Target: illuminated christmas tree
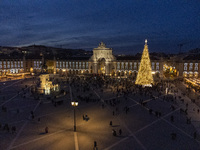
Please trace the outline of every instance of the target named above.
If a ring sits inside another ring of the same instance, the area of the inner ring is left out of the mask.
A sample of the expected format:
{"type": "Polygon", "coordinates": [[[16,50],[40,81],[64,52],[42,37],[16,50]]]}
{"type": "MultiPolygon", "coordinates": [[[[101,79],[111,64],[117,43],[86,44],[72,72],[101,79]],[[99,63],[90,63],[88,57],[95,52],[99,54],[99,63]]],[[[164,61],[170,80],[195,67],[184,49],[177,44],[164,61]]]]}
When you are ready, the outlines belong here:
{"type": "Polygon", "coordinates": [[[148,49],[147,40],[145,40],[145,43],[143,52],[141,60],[139,69],[136,80],[135,84],[141,85],[144,86],[152,86],[153,82],[154,82],[153,79],[152,73],[150,60],[149,55],[148,49]]]}

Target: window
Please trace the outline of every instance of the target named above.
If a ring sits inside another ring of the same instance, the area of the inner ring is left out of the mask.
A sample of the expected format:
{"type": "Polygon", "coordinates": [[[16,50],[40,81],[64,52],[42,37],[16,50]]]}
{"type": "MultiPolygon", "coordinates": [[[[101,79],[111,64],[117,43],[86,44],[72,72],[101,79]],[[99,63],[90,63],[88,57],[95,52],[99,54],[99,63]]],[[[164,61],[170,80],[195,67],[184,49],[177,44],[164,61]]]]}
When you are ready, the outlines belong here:
{"type": "Polygon", "coordinates": [[[128,67],[128,62],[126,62],[125,64],[125,68],[127,71],[128,67]]]}
{"type": "Polygon", "coordinates": [[[159,70],[159,63],[157,61],[156,66],[156,70],[159,70]]]}
{"type": "Polygon", "coordinates": [[[190,72],[193,68],[193,63],[190,63],[189,68],[190,72]]]}
{"type": "Polygon", "coordinates": [[[79,69],[81,69],[81,62],[79,62],[79,69]]]}
{"type": "Polygon", "coordinates": [[[78,62],[76,62],[76,69],[78,69],[78,62]]]}
{"type": "Polygon", "coordinates": [[[14,62],[15,68],[17,68],[17,62],[16,61],[14,62]]]}
{"type": "Polygon", "coordinates": [[[0,61],[0,68],[2,68],[2,61],[0,61]]]}
{"type": "Polygon", "coordinates": [[[23,69],[23,61],[21,61],[21,66],[23,69]]]}
{"type": "Polygon", "coordinates": [[[189,64],[185,63],[184,64],[184,71],[187,70],[187,65],[189,64]]]}
{"type": "Polygon", "coordinates": [[[83,69],[85,69],[85,62],[83,62],[83,69]]]}
{"type": "Polygon", "coordinates": [[[75,63],[73,61],[72,65],[73,63],[72,67],[73,66],[74,69],[75,67],[75,63]]]}
{"type": "Polygon", "coordinates": [[[137,64],[138,63],[134,62],[134,70],[138,69],[137,68],[137,64]]]}
{"type": "Polygon", "coordinates": [[[4,70],[6,67],[6,61],[4,61],[4,70]]]}
{"type": "Polygon", "coordinates": [[[156,69],[155,68],[155,65],[154,67],[155,63],[153,61],[152,63],[152,70],[156,69]]]}
{"type": "Polygon", "coordinates": [[[40,66],[40,62],[38,60],[37,62],[37,68],[41,67],[40,66]]]}
{"type": "Polygon", "coordinates": [[[71,70],[71,62],[69,62],[69,67],[71,70]]]}
{"type": "Polygon", "coordinates": [[[65,68],[65,62],[63,62],[63,68],[65,68]]]}
{"type": "Polygon", "coordinates": [[[117,68],[119,71],[120,67],[120,62],[117,62],[117,68]]]}
{"type": "Polygon", "coordinates": [[[86,62],[86,69],[88,69],[88,62],[86,62]]]}
{"type": "Polygon", "coordinates": [[[36,61],[34,61],[34,68],[36,68],[36,61]]]}
{"type": "Polygon", "coordinates": [[[13,61],[11,61],[11,67],[13,70],[13,61]]]}
{"type": "Polygon", "coordinates": [[[10,68],[10,63],[11,62],[7,61],[7,68],[10,68]]]}
{"type": "Polygon", "coordinates": [[[66,68],[68,68],[68,62],[66,62],[66,68]]]}
{"type": "Polygon", "coordinates": [[[132,62],[130,62],[130,64],[129,69],[132,70],[132,62]]]}
{"type": "Polygon", "coordinates": [[[121,69],[124,69],[124,62],[121,62],[121,69]]]}
{"type": "Polygon", "coordinates": [[[198,63],[195,63],[195,67],[194,70],[197,71],[198,69],[198,63]]]}
{"type": "Polygon", "coordinates": [[[62,62],[60,62],[60,68],[62,68],[62,62]]]}

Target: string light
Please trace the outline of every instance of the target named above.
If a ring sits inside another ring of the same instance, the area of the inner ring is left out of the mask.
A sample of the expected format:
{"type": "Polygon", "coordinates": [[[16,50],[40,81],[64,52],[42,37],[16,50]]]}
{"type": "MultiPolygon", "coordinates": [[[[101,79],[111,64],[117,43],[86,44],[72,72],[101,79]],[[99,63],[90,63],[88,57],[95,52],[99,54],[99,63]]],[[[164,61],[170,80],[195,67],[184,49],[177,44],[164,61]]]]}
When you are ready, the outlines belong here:
{"type": "Polygon", "coordinates": [[[145,43],[143,52],[140,64],[139,71],[137,75],[136,81],[135,84],[145,86],[152,86],[153,82],[154,84],[152,73],[151,65],[149,55],[148,49],[147,40],[145,40],[145,43]]]}

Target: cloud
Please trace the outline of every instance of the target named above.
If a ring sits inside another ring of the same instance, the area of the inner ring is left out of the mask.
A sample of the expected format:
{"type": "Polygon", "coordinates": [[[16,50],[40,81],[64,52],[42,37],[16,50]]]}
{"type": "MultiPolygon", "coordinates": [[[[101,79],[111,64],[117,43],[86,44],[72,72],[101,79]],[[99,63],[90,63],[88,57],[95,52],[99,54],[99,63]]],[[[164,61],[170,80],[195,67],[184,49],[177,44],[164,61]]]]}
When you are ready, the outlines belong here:
{"type": "Polygon", "coordinates": [[[82,0],[67,1],[65,0],[48,0],[26,1],[28,0],[12,1],[2,0],[0,8],[0,45],[17,46],[17,45],[42,44],[52,46],[60,45],[67,48],[81,48],[91,50],[98,45],[99,41],[104,41],[109,47],[113,48],[117,51],[122,51],[133,52],[133,49],[139,51],[143,49],[144,39],[149,39],[149,47],[154,51],[173,51],[177,49],[177,43],[188,41],[192,43],[190,48],[195,47],[200,47],[199,43],[200,37],[200,32],[199,28],[200,24],[200,1],[184,1],[180,0],[174,1],[165,0],[161,1],[155,1],[151,0],[147,2],[141,1],[96,0],[98,1],[82,0]]]}

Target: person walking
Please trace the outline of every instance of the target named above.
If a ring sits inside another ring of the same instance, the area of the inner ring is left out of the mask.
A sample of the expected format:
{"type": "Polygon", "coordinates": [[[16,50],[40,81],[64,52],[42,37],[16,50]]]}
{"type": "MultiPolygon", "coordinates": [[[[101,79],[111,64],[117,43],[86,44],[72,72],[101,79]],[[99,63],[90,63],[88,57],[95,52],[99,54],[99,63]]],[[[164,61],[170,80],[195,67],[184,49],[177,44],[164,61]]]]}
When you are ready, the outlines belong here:
{"type": "Polygon", "coordinates": [[[12,133],[13,135],[16,131],[16,127],[14,126],[12,126],[11,131],[12,129],[12,133]]]}
{"type": "Polygon", "coordinates": [[[197,134],[196,130],[193,135],[194,139],[196,139],[197,135],[197,134]]]}
{"type": "Polygon", "coordinates": [[[110,126],[112,126],[112,121],[110,121],[110,126]]]}
{"type": "Polygon", "coordinates": [[[45,133],[48,133],[49,132],[48,127],[45,127],[45,133]]]}
{"type": "Polygon", "coordinates": [[[116,130],[112,129],[114,130],[112,130],[113,136],[114,136],[118,135],[116,134],[116,130]]]}
{"type": "Polygon", "coordinates": [[[122,133],[122,130],[120,128],[119,130],[119,135],[123,134],[122,133]]]}
{"type": "Polygon", "coordinates": [[[95,140],[94,142],[94,149],[96,150],[97,146],[97,142],[95,140]]]}
{"type": "Polygon", "coordinates": [[[171,118],[171,122],[174,122],[174,116],[172,114],[171,118]]]}

